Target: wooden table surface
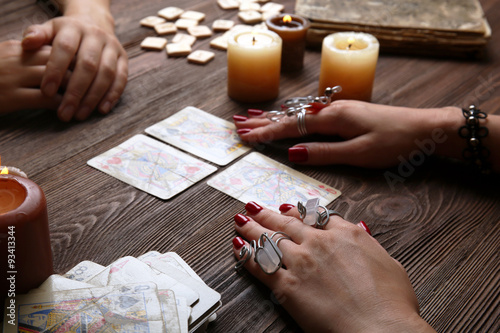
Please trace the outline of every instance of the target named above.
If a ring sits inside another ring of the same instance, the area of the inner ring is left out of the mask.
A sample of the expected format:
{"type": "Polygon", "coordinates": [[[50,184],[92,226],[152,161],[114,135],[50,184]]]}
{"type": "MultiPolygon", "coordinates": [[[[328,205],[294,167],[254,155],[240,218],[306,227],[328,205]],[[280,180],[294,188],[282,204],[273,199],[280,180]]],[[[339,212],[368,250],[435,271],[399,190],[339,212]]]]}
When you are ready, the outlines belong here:
{"type": "MultiPolygon", "coordinates": [[[[231,247],[234,214],[244,213],[244,204],[208,186],[205,179],[168,201],[163,201],[86,165],[89,159],[108,150],[187,106],[194,106],[227,120],[236,114],[244,114],[249,106],[269,109],[277,108],[286,97],[316,94],[319,76],[320,51],[307,50],[304,70],[296,74],[282,74],[279,98],[275,101],[258,105],[244,105],[231,100],[226,93],[226,53],[217,49],[214,61],[204,66],[188,64],[185,58],[167,58],[165,52],[144,52],[139,46],[144,37],[155,35],[154,31],[139,26],[139,20],[169,5],[207,13],[206,22],[210,24],[216,19],[237,19],[237,11],[224,11],[212,0],[144,0],[140,1],[120,0],[111,5],[116,21],[116,32],[130,58],[129,82],[121,101],[112,113],[104,117],[96,115],[84,122],[62,123],[49,111],[23,112],[0,117],[0,153],[4,164],[19,167],[42,187],[47,197],[55,272],[62,273],[84,259],[106,265],[123,256],[138,256],[148,251],[175,251],[190,264],[209,286],[221,293],[223,306],[218,312],[217,320],[208,327],[210,332],[284,332],[301,330],[279,305],[272,302],[270,291],[247,273],[235,273],[231,247]]],[[[475,179],[462,164],[431,157],[392,189],[384,178],[384,170],[370,170],[346,166],[308,167],[294,165],[287,160],[287,148],[301,140],[285,140],[259,147],[260,152],[301,172],[342,191],[342,195],[331,205],[351,221],[365,220],[382,246],[407,269],[420,304],[422,317],[440,332],[498,332],[500,328],[500,271],[499,250],[500,238],[499,178],[475,179]]],[[[489,113],[500,113],[500,1],[480,0],[493,31],[485,59],[479,60],[438,59],[382,54],[378,63],[372,102],[417,107],[432,107],[450,105],[462,107],[475,103],[489,113]]],[[[44,22],[48,16],[30,0],[1,0],[0,40],[20,39],[23,29],[31,24],[44,22]]],[[[197,41],[193,48],[209,50],[209,39],[197,41]]],[[[286,12],[294,12],[294,1],[283,1],[286,12]]]]}

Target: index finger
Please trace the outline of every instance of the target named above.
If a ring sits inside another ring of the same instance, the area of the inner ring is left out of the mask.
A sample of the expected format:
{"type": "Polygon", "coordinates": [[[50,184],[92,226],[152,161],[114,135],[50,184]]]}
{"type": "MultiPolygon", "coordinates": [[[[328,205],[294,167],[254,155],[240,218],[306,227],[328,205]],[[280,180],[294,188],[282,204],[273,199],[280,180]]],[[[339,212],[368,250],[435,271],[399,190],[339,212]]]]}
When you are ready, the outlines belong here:
{"type": "Polygon", "coordinates": [[[51,96],[55,95],[67,70],[69,67],[79,47],[81,40],[81,35],[77,30],[70,26],[54,32],[56,35],[53,42],[52,48],[47,65],[46,73],[42,82],[41,88],[44,94],[51,96]]]}

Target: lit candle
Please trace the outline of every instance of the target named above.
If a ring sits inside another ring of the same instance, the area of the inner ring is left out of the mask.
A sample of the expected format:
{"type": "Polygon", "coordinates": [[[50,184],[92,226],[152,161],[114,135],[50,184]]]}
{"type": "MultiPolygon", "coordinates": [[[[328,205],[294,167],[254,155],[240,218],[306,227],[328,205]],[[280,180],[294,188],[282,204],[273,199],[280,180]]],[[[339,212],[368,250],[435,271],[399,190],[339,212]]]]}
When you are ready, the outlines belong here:
{"type": "Polygon", "coordinates": [[[323,95],[326,88],[338,85],[342,86],[342,92],[334,95],[334,99],[353,99],[367,101],[371,100],[372,91],[379,51],[379,42],[374,36],[365,33],[345,32],[339,32],[328,36],[324,38],[322,48],[319,90],[319,94],[323,95]]]}
{"type": "Polygon", "coordinates": [[[281,71],[294,71],[302,69],[306,42],[306,35],[310,25],[308,20],[299,16],[291,14],[281,14],[272,17],[266,20],[266,24],[269,29],[277,33],[282,39],[281,71]]]}
{"type": "Polygon", "coordinates": [[[228,96],[240,102],[262,102],[274,99],[278,96],[279,91],[281,51],[282,40],[276,33],[264,30],[247,31],[234,32],[228,39],[227,59],[228,83],[228,96]]]}
{"type": "MultiPolygon", "coordinates": [[[[2,299],[6,297],[13,298],[13,296],[18,295],[38,286],[53,273],[53,266],[48,224],[46,200],[43,192],[39,186],[32,181],[24,177],[10,174],[0,174],[0,258],[2,262],[0,276],[0,291],[2,299]]],[[[8,172],[7,168],[2,168],[3,173],[8,172]]]]}

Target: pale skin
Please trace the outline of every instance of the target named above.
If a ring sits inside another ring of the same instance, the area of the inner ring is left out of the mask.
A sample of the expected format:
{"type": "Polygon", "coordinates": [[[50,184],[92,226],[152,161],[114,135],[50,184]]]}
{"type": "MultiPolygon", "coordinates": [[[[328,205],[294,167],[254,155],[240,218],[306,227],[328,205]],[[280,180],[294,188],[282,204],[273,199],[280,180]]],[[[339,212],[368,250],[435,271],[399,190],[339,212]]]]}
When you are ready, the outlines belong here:
{"type": "MultiPolygon", "coordinates": [[[[314,165],[345,164],[366,167],[383,168],[400,164],[399,156],[406,158],[414,151],[420,149],[415,140],[433,140],[433,131],[440,130],[439,141],[436,145],[434,153],[443,156],[462,159],[462,151],[466,146],[465,139],[458,136],[458,129],[466,124],[460,108],[450,107],[427,109],[421,109],[381,105],[349,100],[340,100],[323,109],[317,114],[306,116],[306,126],[309,134],[319,134],[337,136],[343,139],[337,142],[311,142],[299,143],[292,148],[305,147],[307,151],[307,159],[295,163],[314,165]]],[[[241,121],[234,121],[242,140],[250,142],[265,142],[288,138],[300,138],[295,117],[287,117],[281,122],[271,122],[264,113],[241,121]]],[[[495,172],[500,172],[500,145],[491,143],[500,142],[500,116],[489,115],[487,119],[480,121],[481,126],[486,126],[489,130],[489,134],[482,142],[491,152],[490,161],[495,172]]]]}
{"type": "MultiPolygon", "coordinates": [[[[301,222],[296,208],[291,208],[281,215],[270,210],[262,208],[258,213],[247,211],[247,222],[243,224],[241,215],[235,225],[236,232],[248,240],[257,240],[264,231],[270,235],[275,231],[284,231],[292,239],[280,241],[279,246],[283,254],[284,267],[271,275],[266,275],[252,258],[243,266],[270,289],[283,306],[306,332],[435,332],[420,316],[418,303],[407,274],[403,267],[386,252],[379,243],[363,229],[336,216],[331,218],[324,230],[316,229],[301,222]]],[[[233,240],[233,252],[238,259],[241,246],[233,240]]]]}
{"type": "MultiPolygon", "coordinates": [[[[126,86],[128,74],[128,60],[127,55],[114,33],[114,21],[109,10],[110,0],[91,0],[87,1],[71,0],[57,1],[64,16],[54,18],[40,25],[32,25],[25,30],[22,46],[25,51],[32,52],[40,49],[45,45],[51,45],[52,49],[45,64],[46,68],[39,84],[42,94],[48,98],[56,97],[60,88],[65,88],[61,102],[55,107],[49,107],[57,110],[58,117],[63,121],[70,121],[71,119],[84,120],[95,110],[107,115],[118,101],[126,86]],[[72,73],[66,87],[62,86],[66,74],[69,69],[72,73]]],[[[13,111],[23,109],[24,105],[17,105],[14,99],[6,111],[13,111]]]]}
{"type": "MultiPolygon", "coordinates": [[[[253,259],[247,261],[244,267],[271,289],[283,306],[306,332],[433,332],[432,328],[419,316],[418,302],[404,268],[386,252],[378,242],[361,228],[336,216],[330,218],[325,230],[316,229],[301,222],[296,208],[290,205],[283,210],[280,206],[281,215],[262,208],[256,210],[255,203],[245,205],[248,214],[235,216],[235,230],[243,238],[237,237],[233,240],[233,252],[238,260],[242,246],[248,246],[248,241],[257,240],[263,232],[285,231],[292,239],[279,242],[285,267],[270,275],[265,274],[253,259]]],[[[324,142],[306,142],[297,144],[290,149],[302,148],[301,160],[292,162],[313,165],[345,164],[366,167],[384,168],[397,165],[402,157],[408,159],[417,149],[427,149],[434,154],[462,160],[462,152],[467,142],[458,135],[458,129],[466,124],[461,109],[454,107],[422,109],[388,106],[355,101],[342,100],[334,102],[316,114],[306,115],[306,125],[308,133],[336,136],[335,140],[324,142]]],[[[277,123],[266,118],[266,112],[250,111],[248,117],[234,116],[235,124],[242,140],[253,143],[300,137],[296,117],[288,117],[277,123]]],[[[487,119],[480,121],[480,125],[489,128],[489,135],[481,143],[491,151],[490,161],[493,171],[500,172],[500,130],[500,116],[489,115],[487,119]]],[[[291,161],[294,153],[289,151],[291,161]]]]}

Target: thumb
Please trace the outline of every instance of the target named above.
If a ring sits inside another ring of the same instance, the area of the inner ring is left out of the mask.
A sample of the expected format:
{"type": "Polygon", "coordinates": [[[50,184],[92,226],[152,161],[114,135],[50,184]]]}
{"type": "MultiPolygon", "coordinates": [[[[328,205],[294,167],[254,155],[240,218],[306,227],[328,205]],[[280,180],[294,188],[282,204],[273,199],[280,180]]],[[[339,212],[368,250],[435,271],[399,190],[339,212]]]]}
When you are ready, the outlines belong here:
{"type": "Polygon", "coordinates": [[[28,51],[39,49],[41,46],[51,44],[54,38],[54,30],[52,22],[49,21],[45,23],[40,25],[32,25],[27,28],[23,33],[23,37],[22,44],[23,50],[28,51]]]}
{"type": "Polygon", "coordinates": [[[321,165],[342,164],[346,164],[358,166],[363,166],[366,162],[365,154],[362,152],[367,148],[359,137],[348,141],[334,142],[317,142],[303,143],[289,148],[289,160],[295,163],[309,165],[321,165]]]}

